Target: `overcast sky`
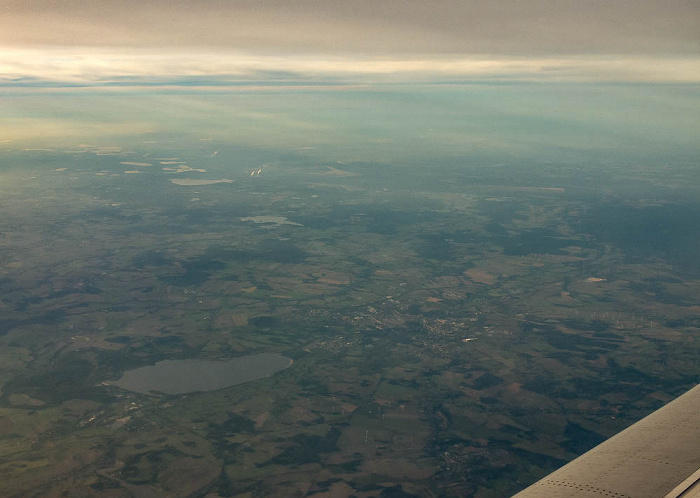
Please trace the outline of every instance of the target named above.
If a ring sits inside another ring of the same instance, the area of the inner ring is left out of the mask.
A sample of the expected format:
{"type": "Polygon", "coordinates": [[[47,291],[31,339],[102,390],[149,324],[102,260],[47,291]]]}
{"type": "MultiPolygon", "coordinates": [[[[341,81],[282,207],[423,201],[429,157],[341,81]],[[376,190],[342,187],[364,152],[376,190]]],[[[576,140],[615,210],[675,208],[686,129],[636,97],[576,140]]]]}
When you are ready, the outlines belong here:
{"type": "Polygon", "coordinates": [[[442,71],[471,74],[488,74],[483,61],[498,61],[494,75],[504,71],[544,74],[585,74],[596,80],[601,72],[619,76],[609,78],[666,79],[673,81],[696,81],[700,72],[700,1],[689,0],[327,0],[0,0],[0,65],[0,76],[43,76],[52,77],[56,70],[82,78],[89,72],[102,76],[115,68],[117,74],[157,73],[171,71],[192,74],[207,73],[206,68],[192,61],[202,54],[219,54],[231,64],[211,71],[237,73],[244,58],[249,70],[256,61],[270,70],[294,71],[294,62],[323,73],[333,63],[337,69],[350,60],[357,71],[387,71],[377,67],[377,61],[393,61],[395,73],[442,71]],[[115,63],[99,63],[104,53],[115,63]],[[147,69],[148,59],[155,69],[147,69]]]}

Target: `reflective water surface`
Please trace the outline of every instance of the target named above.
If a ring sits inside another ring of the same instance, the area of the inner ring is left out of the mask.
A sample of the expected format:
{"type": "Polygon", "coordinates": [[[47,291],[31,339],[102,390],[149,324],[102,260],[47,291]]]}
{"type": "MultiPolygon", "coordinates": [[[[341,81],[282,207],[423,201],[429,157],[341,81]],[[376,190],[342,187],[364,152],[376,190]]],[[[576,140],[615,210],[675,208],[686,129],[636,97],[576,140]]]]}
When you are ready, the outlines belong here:
{"type": "Polygon", "coordinates": [[[292,360],[281,355],[268,353],[264,353],[234,358],[228,361],[213,361],[196,359],[180,360],[167,360],[159,362],[152,366],[143,367],[128,371],[117,381],[112,384],[127,390],[142,393],[156,391],[168,394],[184,394],[194,392],[213,391],[267,377],[277,372],[287,368],[292,364],[292,360]]]}

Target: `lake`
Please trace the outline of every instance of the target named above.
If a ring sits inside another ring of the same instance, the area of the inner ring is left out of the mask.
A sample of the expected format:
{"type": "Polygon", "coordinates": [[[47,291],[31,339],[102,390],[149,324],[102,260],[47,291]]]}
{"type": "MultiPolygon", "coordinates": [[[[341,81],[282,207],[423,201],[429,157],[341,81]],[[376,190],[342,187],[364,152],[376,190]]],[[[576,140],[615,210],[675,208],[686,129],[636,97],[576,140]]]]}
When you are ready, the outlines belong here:
{"type": "Polygon", "coordinates": [[[137,368],[126,372],[120,379],[110,383],[123,389],[140,393],[148,393],[152,391],[162,392],[168,394],[183,394],[206,391],[213,391],[267,377],[277,372],[288,368],[292,363],[291,359],[278,354],[268,353],[257,354],[234,358],[227,361],[217,361],[196,359],[178,360],[167,360],[156,363],[155,365],[137,368]]]}

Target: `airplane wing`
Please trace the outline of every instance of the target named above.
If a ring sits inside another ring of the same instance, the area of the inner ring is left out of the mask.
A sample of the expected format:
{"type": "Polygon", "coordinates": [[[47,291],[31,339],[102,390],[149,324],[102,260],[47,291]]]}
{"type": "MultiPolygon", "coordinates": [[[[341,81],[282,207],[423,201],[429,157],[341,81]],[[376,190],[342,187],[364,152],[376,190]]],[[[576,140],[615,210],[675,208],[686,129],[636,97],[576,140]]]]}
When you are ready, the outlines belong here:
{"type": "Polygon", "coordinates": [[[700,497],[700,384],[673,401],[517,494],[512,498],[592,498],[599,497],[622,498],[691,498],[700,497]]]}

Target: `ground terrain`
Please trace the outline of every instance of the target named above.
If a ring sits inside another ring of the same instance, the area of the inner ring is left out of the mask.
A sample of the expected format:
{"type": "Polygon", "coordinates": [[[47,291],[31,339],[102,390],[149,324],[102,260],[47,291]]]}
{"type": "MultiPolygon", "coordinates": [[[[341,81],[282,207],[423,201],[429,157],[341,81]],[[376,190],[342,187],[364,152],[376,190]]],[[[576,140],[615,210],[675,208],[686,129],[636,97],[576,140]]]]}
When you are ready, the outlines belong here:
{"type": "Polygon", "coordinates": [[[697,262],[700,221],[696,174],[691,163],[668,176],[646,163],[614,165],[596,177],[574,164],[491,165],[462,163],[425,170],[411,164],[317,162],[296,151],[264,161],[238,161],[238,150],[208,141],[202,145],[83,146],[42,151],[10,150],[3,153],[0,194],[0,496],[318,496],[450,496],[501,497],[519,490],[669,401],[697,383],[700,340],[700,268],[697,262]],[[224,359],[261,352],[280,353],[294,360],[291,367],[270,377],[218,391],[175,396],[130,393],[108,384],[130,369],[168,359],[224,359]]]}

